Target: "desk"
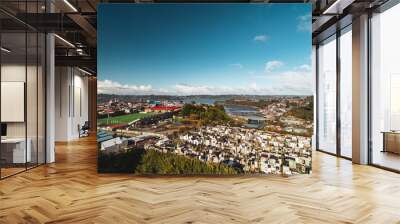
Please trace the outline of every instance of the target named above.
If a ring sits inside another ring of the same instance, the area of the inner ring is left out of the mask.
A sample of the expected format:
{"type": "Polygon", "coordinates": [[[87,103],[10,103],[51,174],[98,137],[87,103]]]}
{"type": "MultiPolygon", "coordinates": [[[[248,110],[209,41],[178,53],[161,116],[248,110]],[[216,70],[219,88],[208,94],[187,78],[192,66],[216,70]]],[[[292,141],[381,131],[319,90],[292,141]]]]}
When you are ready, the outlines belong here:
{"type": "Polygon", "coordinates": [[[398,154],[400,154],[400,131],[384,131],[383,134],[383,151],[381,152],[390,152],[398,154]]]}
{"type": "Polygon", "coordinates": [[[25,151],[25,138],[4,138],[6,139],[1,139],[1,159],[5,160],[6,163],[20,164],[22,163],[31,162],[31,143],[32,145],[31,139],[27,139],[28,144],[25,151]]]}

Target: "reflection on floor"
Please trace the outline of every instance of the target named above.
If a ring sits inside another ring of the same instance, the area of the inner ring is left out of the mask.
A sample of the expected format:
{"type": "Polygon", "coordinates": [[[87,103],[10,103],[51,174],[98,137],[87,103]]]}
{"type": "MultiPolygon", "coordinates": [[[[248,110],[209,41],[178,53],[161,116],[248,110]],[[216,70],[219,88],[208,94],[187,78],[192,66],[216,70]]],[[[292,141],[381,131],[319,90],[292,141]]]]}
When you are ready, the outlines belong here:
{"type": "Polygon", "coordinates": [[[385,167],[389,167],[387,168],[398,170],[400,171],[400,155],[398,154],[393,153],[389,152],[382,152],[377,150],[376,152],[375,150],[372,159],[373,157],[373,164],[379,165],[385,167]]]}
{"type": "Polygon", "coordinates": [[[18,168],[1,168],[1,178],[2,178],[15,174],[19,172],[21,172],[25,170],[25,166],[24,168],[16,167],[18,168]]]}
{"type": "Polygon", "coordinates": [[[35,163],[29,163],[27,164],[21,164],[15,165],[11,164],[5,165],[6,164],[1,164],[2,166],[0,169],[1,176],[0,177],[3,178],[19,173],[24,171],[27,169],[33,168],[37,166],[37,164],[35,163]]]}
{"type": "Polygon", "coordinates": [[[355,223],[399,223],[400,217],[400,190],[400,175],[395,173],[373,167],[353,164],[349,161],[318,152],[313,153],[313,173],[309,175],[296,175],[287,179],[280,176],[207,177],[139,177],[123,174],[97,174],[97,142],[95,136],[66,144],[57,144],[56,153],[56,163],[42,166],[0,181],[0,223],[211,223],[355,223]]]}

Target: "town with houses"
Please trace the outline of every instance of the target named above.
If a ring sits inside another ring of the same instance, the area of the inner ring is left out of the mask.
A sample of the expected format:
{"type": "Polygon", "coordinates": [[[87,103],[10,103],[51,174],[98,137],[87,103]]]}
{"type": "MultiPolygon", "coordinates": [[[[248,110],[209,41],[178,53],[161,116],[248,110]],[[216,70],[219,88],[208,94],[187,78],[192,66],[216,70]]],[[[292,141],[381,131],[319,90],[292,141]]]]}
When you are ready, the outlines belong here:
{"type": "Polygon", "coordinates": [[[102,102],[98,102],[98,137],[99,153],[104,154],[118,154],[125,153],[132,148],[141,147],[147,150],[152,150],[162,153],[172,153],[177,155],[195,159],[205,163],[224,164],[237,170],[241,173],[262,174],[276,174],[287,175],[311,173],[311,137],[313,126],[313,121],[307,113],[303,113],[305,107],[311,107],[312,115],[312,101],[310,97],[284,96],[269,97],[265,99],[235,99],[212,101],[211,104],[221,104],[233,122],[223,123],[210,123],[198,122],[194,125],[192,115],[184,117],[185,105],[189,104],[202,107],[203,103],[199,103],[195,100],[175,99],[169,98],[157,100],[144,97],[122,97],[110,96],[102,102]]]}

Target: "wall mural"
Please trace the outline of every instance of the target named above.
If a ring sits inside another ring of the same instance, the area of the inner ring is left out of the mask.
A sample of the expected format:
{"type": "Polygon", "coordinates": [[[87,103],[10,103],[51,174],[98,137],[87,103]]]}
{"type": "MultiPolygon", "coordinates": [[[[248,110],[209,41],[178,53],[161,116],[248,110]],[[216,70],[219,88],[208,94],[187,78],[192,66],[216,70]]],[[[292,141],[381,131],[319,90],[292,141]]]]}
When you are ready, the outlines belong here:
{"type": "Polygon", "coordinates": [[[98,171],[102,173],[130,173],[140,175],[214,175],[275,174],[280,175],[307,174],[311,172],[311,137],[313,133],[313,82],[311,68],[311,4],[100,4],[98,16],[98,86],[97,112],[98,171]]]}

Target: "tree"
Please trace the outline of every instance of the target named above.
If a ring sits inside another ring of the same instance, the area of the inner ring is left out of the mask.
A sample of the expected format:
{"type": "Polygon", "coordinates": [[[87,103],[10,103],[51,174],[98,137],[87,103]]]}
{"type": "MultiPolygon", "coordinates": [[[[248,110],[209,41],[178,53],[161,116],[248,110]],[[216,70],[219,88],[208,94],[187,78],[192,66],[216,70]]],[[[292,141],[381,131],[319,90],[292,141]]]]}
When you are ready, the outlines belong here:
{"type": "Polygon", "coordinates": [[[136,174],[166,174],[170,175],[181,174],[236,174],[239,172],[237,170],[224,164],[206,163],[194,158],[190,158],[172,153],[161,153],[157,151],[153,150],[147,150],[140,163],[136,168],[135,171],[136,174]]]}

